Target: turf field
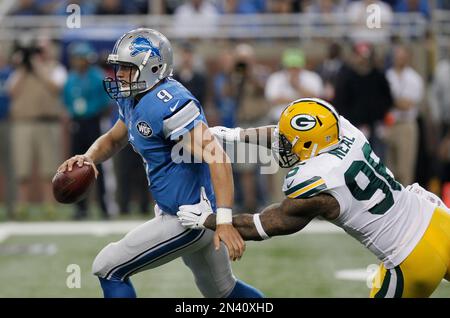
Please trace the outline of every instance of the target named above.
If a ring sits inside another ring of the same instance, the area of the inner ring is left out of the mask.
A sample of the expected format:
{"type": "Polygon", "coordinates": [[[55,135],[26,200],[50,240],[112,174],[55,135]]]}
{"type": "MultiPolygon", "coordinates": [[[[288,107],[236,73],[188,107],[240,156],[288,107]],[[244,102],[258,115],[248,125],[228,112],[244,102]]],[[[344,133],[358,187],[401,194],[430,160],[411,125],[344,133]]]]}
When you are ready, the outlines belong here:
{"type": "MultiPolygon", "coordinates": [[[[364,280],[365,272],[368,265],[377,263],[376,259],[357,242],[343,233],[323,231],[304,233],[286,237],[272,239],[265,242],[248,242],[246,253],[242,260],[233,264],[234,273],[240,278],[259,288],[269,297],[367,297],[369,291],[364,280]],[[352,280],[338,278],[344,274],[352,280]]],[[[101,236],[101,231],[95,235],[33,235],[32,232],[25,235],[11,235],[3,238],[0,244],[0,297],[102,297],[97,279],[90,272],[91,264],[96,254],[104,245],[121,237],[119,234],[101,236]],[[68,275],[66,269],[69,264],[78,264],[81,269],[81,288],[67,288],[66,283],[68,275]]],[[[132,280],[140,297],[200,297],[189,271],[179,259],[162,267],[135,275],[132,280]]],[[[450,297],[450,283],[443,282],[433,297],[450,297]]],[[[82,228],[85,224],[77,222],[76,226],[82,228]]]]}

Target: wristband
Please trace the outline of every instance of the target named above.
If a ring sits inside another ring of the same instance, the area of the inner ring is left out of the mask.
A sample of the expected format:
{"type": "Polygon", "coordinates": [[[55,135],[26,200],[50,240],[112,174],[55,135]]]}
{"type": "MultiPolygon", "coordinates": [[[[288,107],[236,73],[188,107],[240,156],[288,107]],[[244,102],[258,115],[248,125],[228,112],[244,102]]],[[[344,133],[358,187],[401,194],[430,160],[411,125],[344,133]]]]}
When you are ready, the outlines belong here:
{"type": "Polygon", "coordinates": [[[217,225],[222,224],[232,224],[232,209],[228,208],[217,208],[216,221],[216,223],[217,225]]]}
{"type": "Polygon", "coordinates": [[[253,215],[253,221],[257,230],[258,233],[263,240],[266,240],[270,238],[264,230],[261,223],[260,218],[260,214],[258,213],[253,215]]]}

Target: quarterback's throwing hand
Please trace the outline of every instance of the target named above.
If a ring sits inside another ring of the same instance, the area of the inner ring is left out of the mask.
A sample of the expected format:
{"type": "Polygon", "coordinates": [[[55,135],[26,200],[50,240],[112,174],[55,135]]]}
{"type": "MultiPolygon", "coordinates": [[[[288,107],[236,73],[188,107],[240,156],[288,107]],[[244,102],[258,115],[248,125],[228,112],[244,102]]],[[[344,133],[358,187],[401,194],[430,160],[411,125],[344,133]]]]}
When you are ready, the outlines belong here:
{"type": "Polygon", "coordinates": [[[91,158],[85,155],[75,155],[64,162],[58,167],[57,171],[60,172],[71,171],[73,167],[74,163],[78,165],[78,167],[82,167],[84,165],[91,165],[93,168],[95,173],[95,177],[96,179],[99,173],[96,167],[96,166],[91,158]]]}

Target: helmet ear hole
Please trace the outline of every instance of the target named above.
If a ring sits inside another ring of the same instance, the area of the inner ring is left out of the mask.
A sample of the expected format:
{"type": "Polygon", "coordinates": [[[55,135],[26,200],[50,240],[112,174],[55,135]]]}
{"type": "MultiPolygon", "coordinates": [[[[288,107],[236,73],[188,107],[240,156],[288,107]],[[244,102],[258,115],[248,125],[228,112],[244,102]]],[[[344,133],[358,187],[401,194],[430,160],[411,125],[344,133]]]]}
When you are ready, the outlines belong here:
{"type": "Polygon", "coordinates": [[[157,66],[153,66],[151,69],[152,72],[155,73],[159,70],[159,67],[157,66]]]}
{"type": "Polygon", "coordinates": [[[313,142],[309,141],[304,143],[304,148],[308,149],[308,147],[309,149],[312,143],[313,142]]]}

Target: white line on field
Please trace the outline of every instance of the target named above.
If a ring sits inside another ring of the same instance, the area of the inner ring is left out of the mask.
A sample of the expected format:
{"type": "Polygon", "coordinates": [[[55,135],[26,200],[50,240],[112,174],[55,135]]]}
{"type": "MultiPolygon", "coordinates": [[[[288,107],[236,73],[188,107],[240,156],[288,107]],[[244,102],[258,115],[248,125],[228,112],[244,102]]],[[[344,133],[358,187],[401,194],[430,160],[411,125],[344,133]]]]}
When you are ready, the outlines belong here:
{"type": "MultiPolygon", "coordinates": [[[[146,221],[99,221],[71,222],[6,222],[0,224],[0,243],[9,237],[15,235],[29,236],[50,235],[94,235],[101,236],[113,234],[124,234],[146,221]]],[[[344,233],[341,229],[328,222],[322,221],[314,221],[301,231],[301,233],[344,233]]]]}

